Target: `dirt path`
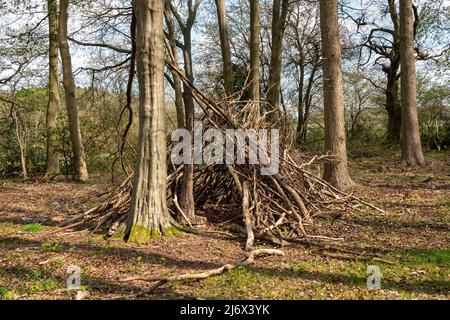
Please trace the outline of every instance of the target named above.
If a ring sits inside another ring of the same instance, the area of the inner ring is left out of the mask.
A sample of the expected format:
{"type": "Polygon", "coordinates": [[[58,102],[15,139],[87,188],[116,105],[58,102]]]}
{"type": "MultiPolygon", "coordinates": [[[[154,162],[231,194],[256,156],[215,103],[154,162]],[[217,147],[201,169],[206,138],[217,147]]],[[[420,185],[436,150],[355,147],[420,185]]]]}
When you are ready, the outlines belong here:
{"type": "MultiPolygon", "coordinates": [[[[270,257],[259,260],[252,267],[240,268],[201,282],[179,283],[159,289],[145,299],[184,298],[214,299],[218,298],[267,299],[448,299],[450,295],[450,157],[428,158],[429,165],[419,171],[404,170],[396,164],[396,158],[385,154],[368,158],[355,158],[352,162],[352,173],[358,183],[357,194],[388,211],[387,215],[375,214],[369,210],[362,212],[349,212],[338,219],[321,221],[322,227],[330,236],[346,238],[342,243],[324,243],[340,249],[319,250],[316,246],[297,245],[284,248],[286,257],[270,257]],[[369,290],[366,283],[368,265],[380,266],[382,276],[380,290],[369,290]],[[356,260],[353,252],[366,252],[356,260]],[[366,261],[367,256],[376,258],[366,261]]],[[[67,268],[73,264],[82,269],[82,285],[90,299],[108,299],[116,296],[140,291],[149,284],[139,282],[122,283],[116,280],[135,275],[167,275],[199,271],[238,261],[245,256],[238,241],[216,236],[197,236],[187,235],[155,239],[145,246],[127,245],[119,239],[104,240],[102,236],[83,232],[58,235],[48,235],[63,219],[81,209],[90,208],[97,200],[96,195],[108,189],[107,183],[97,183],[80,185],[68,183],[21,183],[10,181],[0,181],[0,299],[66,299],[75,295],[66,291],[67,268]]]]}

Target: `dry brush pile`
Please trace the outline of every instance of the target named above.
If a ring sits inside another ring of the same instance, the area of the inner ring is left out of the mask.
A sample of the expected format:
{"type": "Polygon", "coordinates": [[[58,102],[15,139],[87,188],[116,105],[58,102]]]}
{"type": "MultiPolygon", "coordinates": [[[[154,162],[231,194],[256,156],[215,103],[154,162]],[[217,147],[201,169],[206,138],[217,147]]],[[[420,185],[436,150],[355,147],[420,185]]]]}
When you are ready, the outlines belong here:
{"type": "MultiPolygon", "coordinates": [[[[329,239],[321,235],[311,234],[310,230],[314,230],[315,219],[322,215],[336,215],[367,206],[378,211],[382,210],[349,194],[336,189],[308,169],[312,166],[324,161],[335,161],[332,157],[327,155],[308,158],[292,146],[292,132],[286,123],[281,123],[282,128],[279,141],[279,153],[276,159],[279,165],[278,173],[271,175],[261,175],[262,164],[249,164],[249,144],[244,144],[246,148],[245,157],[245,165],[227,164],[195,165],[194,184],[196,209],[213,205],[217,207],[237,208],[226,221],[242,221],[234,224],[233,230],[247,235],[246,249],[252,248],[255,238],[267,239],[277,244],[298,240],[329,239]]],[[[227,129],[269,129],[273,128],[266,112],[262,117],[258,111],[261,107],[260,103],[224,102],[213,102],[189,83],[197,103],[204,112],[196,117],[203,123],[203,130],[215,128],[227,135],[227,129]]],[[[111,235],[126,218],[129,209],[132,181],[131,175],[120,185],[103,195],[104,199],[101,204],[66,221],[63,225],[65,229],[83,227],[93,230],[107,230],[111,235]]],[[[182,211],[177,200],[183,169],[182,165],[177,167],[172,165],[167,181],[167,196],[173,220],[183,221],[186,225],[190,223],[182,211]]],[[[268,153],[271,145],[258,146],[266,149],[268,153]]],[[[188,82],[180,72],[183,81],[188,82]]],[[[168,145],[169,149],[173,147],[173,143],[168,145]]]]}

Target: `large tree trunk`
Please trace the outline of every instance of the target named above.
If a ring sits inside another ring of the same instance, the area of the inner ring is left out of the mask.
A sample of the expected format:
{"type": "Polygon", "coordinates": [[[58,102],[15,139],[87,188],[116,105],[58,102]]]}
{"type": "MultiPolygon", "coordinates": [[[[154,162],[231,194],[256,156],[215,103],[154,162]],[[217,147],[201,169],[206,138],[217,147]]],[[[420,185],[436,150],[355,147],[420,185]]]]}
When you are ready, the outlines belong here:
{"type": "Polygon", "coordinates": [[[224,0],[215,0],[217,9],[217,13],[219,26],[219,32],[220,36],[221,48],[223,62],[223,66],[224,86],[226,95],[229,96],[234,93],[233,86],[233,75],[231,58],[230,43],[228,27],[226,9],[224,0]]]}
{"type": "Polygon", "coordinates": [[[166,137],[164,83],[164,65],[163,0],[139,0],[135,4],[137,27],[136,37],[137,45],[137,66],[139,85],[139,133],[137,154],[130,210],[126,223],[125,240],[140,243],[147,241],[152,235],[161,235],[168,232],[170,224],[166,200],[166,182],[167,176],[166,151],[166,137]]]}
{"type": "Polygon", "coordinates": [[[69,0],[60,0],[60,10],[58,24],[58,34],[59,46],[63,70],[63,80],[65,92],[65,96],[68,115],[70,136],[74,161],[74,179],[81,182],[86,181],[89,179],[82,140],[79,121],[78,109],[76,99],[76,88],[73,74],[71,57],[67,37],[68,8],[69,0]]]}
{"type": "Polygon", "coordinates": [[[260,98],[260,19],[259,15],[260,9],[259,0],[250,0],[250,75],[249,79],[250,87],[250,96],[253,101],[259,102],[260,98]]]}
{"type": "Polygon", "coordinates": [[[281,86],[282,51],[283,38],[287,13],[289,4],[289,0],[274,0],[273,5],[272,30],[272,46],[269,76],[268,91],[268,98],[269,106],[278,114],[280,110],[281,86]]]}
{"type": "Polygon", "coordinates": [[[421,143],[419,127],[418,121],[416,95],[417,95],[416,72],[414,52],[414,25],[412,0],[400,0],[401,54],[401,87],[402,109],[402,136],[401,140],[402,160],[408,165],[421,165],[425,164],[421,143]]]}
{"type": "MultiPolygon", "coordinates": [[[[177,128],[184,128],[185,124],[185,116],[181,80],[177,72],[171,69],[172,82],[172,86],[175,94],[175,105],[177,116],[177,128]]],[[[176,42],[176,37],[174,25],[173,20],[173,15],[166,1],[165,11],[164,11],[167,27],[168,38],[175,66],[179,67],[178,48],[176,42]]]]}
{"type": "Polygon", "coordinates": [[[341,54],[338,17],[338,0],[320,0],[320,22],[322,38],[323,62],[324,117],[325,119],[325,145],[326,151],[330,152],[337,157],[337,161],[330,162],[325,165],[324,178],[334,186],[344,190],[350,188],[353,183],[348,173],[346,147],[344,108],[343,79],[343,74],[341,60],[341,54]]]}
{"type": "Polygon", "coordinates": [[[57,123],[57,119],[60,107],[60,102],[58,74],[58,55],[59,49],[58,45],[57,14],[57,4],[56,0],[48,0],[48,11],[49,33],[49,98],[46,117],[46,137],[47,141],[46,164],[46,174],[49,175],[57,174],[60,172],[59,163],[59,158],[57,150],[57,137],[56,133],[57,123]]]}

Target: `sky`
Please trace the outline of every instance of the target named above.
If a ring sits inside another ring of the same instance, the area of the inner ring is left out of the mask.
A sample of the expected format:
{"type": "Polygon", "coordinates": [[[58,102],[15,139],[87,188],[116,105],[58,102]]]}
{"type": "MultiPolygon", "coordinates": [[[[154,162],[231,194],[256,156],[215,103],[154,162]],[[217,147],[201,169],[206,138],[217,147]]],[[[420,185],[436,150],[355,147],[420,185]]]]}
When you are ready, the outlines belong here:
{"type": "MultiPolygon", "coordinates": [[[[8,43],[7,50],[3,44],[0,49],[0,79],[4,78],[11,74],[12,70],[8,70],[8,65],[17,69],[16,58],[8,59],[9,54],[19,49],[28,56],[38,55],[45,50],[47,26],[45,0],[28,0],[26,2],[33,14],[27,14],[25,9],[19,14],[5,14],[0,21],[0,44],[8,43]],[[16,41],[11,41],[8,35],[21,33],[38,23],[40,35],[35,39],[43,44],[37,48],[16,41]]],[[[77,76],[77,85],[89,85],[90,80],[89,73],[80,71],[89,66],[96,67],[105,65],[105,61],[112,64],[119,62],[122,56],[105,49],[95,49],[78,46],[71,43],[71,50],[73,58],[73,66],[77,76]]],[[[43,86],[47,83],[46,54],[33,60],[28,69],[32,72],[27,77],[31,82],[25,82],[21,85],[38,85],[43,86]]],[[[367,21],[376,20],[381,24],[388,24],[388,18],[380,19],[381,13],[377,4],[387,0],[347,0],[348,6],[354,8],[353,13],[357,13],[360,8],[369,8],[367,21]]],[[[82,26],[88,10],[76,12],[72,9],[69,24],[70,28],[69,33],[79,30],[82,26]]],[[[127,46],[128,39],[120,34],[128,32],[124,23],[124,30],[112,31],[113,36],[105,40],[123,46],[127,46]]],[[[76,34],[76,39],[84,41],[96,41],[95,37],[82,30],[76,34]]],[[[194,52],[196,49],[195,44],[202,41],[202,34],[197,27],[193,32],[194,44],[194,52]]],[[[90,3],[86,9],[101,8],[103,0],[90,3]]],[[[344,21],[344,26],[350,30],[355,30],[355,24],[350,21],[344,21]]],[[[4,9],[6,4],[13,0],[0,0],[0,10],[4,9]]],[[[431,0],[415,0],[419,7],[431,0]]],[[[450,0],[444,0],[444,5],[450,6],[450,0]]],[[[438,51],[440,47],[429,45],[434,50],[438,51]]],[[[99,27],[104,22],[100,21],[95,27],[99,27]]],[[[120,6],[120,0],[113,0],[120,6]]],[[[233,1],[227,0],[228,6],[233,1]]],[[[429,39],[429,44],[434,40],[429,39]]]]}

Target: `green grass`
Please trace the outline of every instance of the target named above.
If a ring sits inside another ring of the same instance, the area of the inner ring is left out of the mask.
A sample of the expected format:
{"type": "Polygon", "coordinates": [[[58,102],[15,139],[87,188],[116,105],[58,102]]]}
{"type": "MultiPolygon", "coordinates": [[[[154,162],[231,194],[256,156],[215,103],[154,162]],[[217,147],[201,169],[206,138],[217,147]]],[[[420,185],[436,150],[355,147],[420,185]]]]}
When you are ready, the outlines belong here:
{"type": "Polygon", "coordinates": [[[411,265],[430,266],[441,265],[446,266],[450,268],[450,250],[446,249],[440,249],[442,250],[413,251],[407,252],[405,256],[407,263],[411,265]]]}
{"type": "Polygon", "coordinates": [[[22,231],[33,233],[34,233],[42,231],[44,227],[39,223],[31,223],[33,224],[28,224],[23,226],[22,229],[22,231]]]}
{"type": "Polygon", "coordinates": [[[60,288],[61,283],[57,279],[50,276],[40,269],[37,269],[25,275],[25,280],[28,282],[25,291],[31,295],[36,293],[52,291],[60,288]]]}
{"type": "Polygon", "coordinates": [[[447,294],[450,289],[449,273],[450,267],[450,250],[430,250],[424,251],[397,252],[384,258],[391,261],[398,261],[393,265],[380,262],[368,262],[343,260],[318,256],[312,256],[303,260],[281,265],[277,268],[264,268],[242,267],[230,271],[216,277],[209,278],[202,282],[198,290],[199,296],[203,299],[213,299],[217,298],[234,299],[332,299],[340,298],[347,299],[376,299],[390,297],[409,299],[414,299],[424,294],[442,296],[447,294]],[[383,292],[367,289],[367,271],[368,265],[379,265],[382,274],[381,283],[383,292]]]}
{"type": "Polygon", "coordinates": [[[449,157],[449,152],[447,151],[436,151],[435,150],[431,151],[425,152],[425,155],[432,158],[439,159],[445,159],[448,155],[449,157]]]}

